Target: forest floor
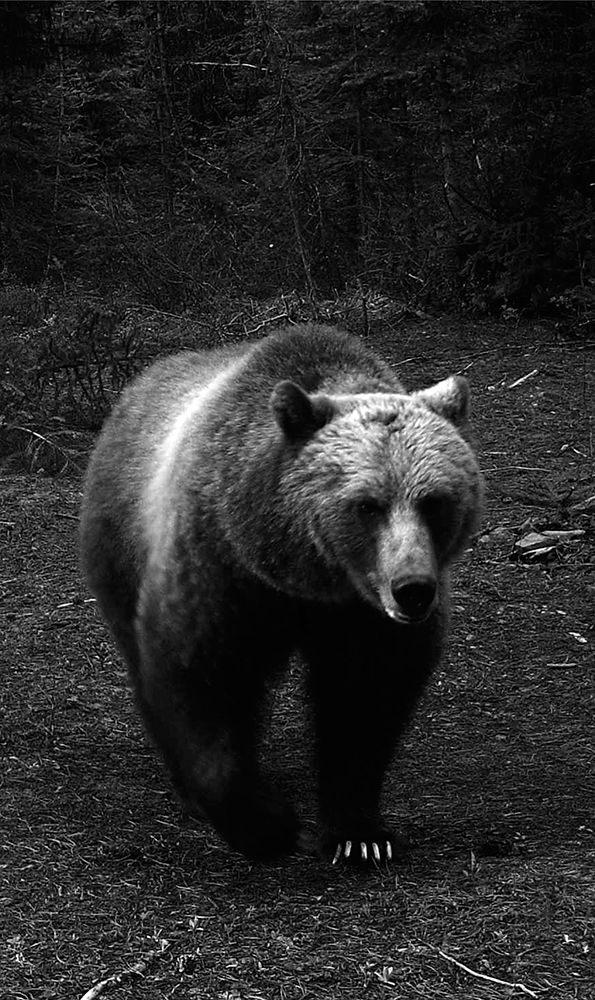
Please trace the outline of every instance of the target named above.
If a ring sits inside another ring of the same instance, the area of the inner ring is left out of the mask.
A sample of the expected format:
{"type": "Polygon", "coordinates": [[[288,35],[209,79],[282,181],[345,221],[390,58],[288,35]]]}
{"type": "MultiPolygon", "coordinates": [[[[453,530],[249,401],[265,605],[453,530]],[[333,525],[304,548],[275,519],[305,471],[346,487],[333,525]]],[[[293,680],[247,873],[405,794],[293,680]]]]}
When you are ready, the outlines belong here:
{"type": "MultiPolygon", "coordinates": [[[[0,789],[0,997],[15,1000],[88,1000],[103,995],[138,1000],[201,998],[225,1000],[298,1000],[309,998],[429,1000],[501,1000],[512,997],[595,999],[595,343],[558,342],[545,328],[428,321],[382,328],[368,339],[395,364],[409,388],[418,388],[452,372],[465,373],[472,383],[474,419],[487,486],[486,514],[480,535],[454,574],[453,631],[447,662],[438,674],[392,769],[386,792],[387,814],[410,839],[410,850],[398,865],[357,875],[305,854],[267,865],[252,864],[231,852],[210,828],[182,817],[157,756],[144,736],[129,694],[125,671],[79,576],[75,543],[81,480],[7,473],[1,484],[2,732],[3,773],[0,789]],[[550,537],[549,551],[518,553],[516,542],[544,529],[577,533],[550,537]]],[[[278,693],[272,711],[271,764],[298,793],[308,828],[312,823],[312,791],[299,685],[292,680],[278,693]]]]}

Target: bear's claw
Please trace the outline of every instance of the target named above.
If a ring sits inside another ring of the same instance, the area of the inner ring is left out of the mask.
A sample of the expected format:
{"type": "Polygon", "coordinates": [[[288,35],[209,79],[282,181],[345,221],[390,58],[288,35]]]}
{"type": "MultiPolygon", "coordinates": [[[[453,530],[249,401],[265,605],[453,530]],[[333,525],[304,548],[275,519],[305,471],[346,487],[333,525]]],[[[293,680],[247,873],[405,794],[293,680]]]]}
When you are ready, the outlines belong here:
{"type": "Polygon", "coordinates": [[[342,856],[347,861],[351,860],[356,863],[360,862],[366,864],[370,859],[379,864],[384,860],[387,863],[392,861],[393,857],[393,850],[391,842],[388,838],[384,844],[384,858],[381,847],[375,840],[370,846],[366,841],[361,841],[359,845],[360,850],[358,857],[357,850],[353,852],[353,843],[350,839],[337,844],[331,864],[335,865],[339,862],[342,856]]]}

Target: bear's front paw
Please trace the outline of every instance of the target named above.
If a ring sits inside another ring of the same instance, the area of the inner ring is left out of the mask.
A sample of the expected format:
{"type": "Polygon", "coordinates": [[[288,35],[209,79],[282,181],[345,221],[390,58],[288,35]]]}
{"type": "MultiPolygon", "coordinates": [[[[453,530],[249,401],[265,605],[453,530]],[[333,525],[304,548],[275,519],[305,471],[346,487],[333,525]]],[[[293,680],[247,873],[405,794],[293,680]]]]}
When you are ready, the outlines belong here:
{"type": "Polygon", "coordinates": [[[405,849],[405,843],[403,839],[385,830],[378,830],[373,833],[352,836],[338,835],[329,835],[325,840],[325,853],[331,857],[333,866],[342,861],[352,866],[385,865],[402,856],[405,849]]]}

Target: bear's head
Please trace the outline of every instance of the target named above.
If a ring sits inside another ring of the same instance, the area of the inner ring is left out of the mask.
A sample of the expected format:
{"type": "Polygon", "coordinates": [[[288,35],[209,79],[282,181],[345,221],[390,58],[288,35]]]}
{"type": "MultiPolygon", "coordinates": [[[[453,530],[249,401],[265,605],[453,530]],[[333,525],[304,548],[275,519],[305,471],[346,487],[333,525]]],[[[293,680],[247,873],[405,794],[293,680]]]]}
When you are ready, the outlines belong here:
{"type": "Polygon", "coordinates": [[[329,600],[342,600],[355,592],[394,620],[407,625],[425,620],[437,604],[442,572],[460,554],[477,524],[482,498],[482,481],[476,460],[466,437],[470,394],[465,378],[451,377],[413,395],[379,392],[348,395],[310,394],[291,381],[277,384],[270,403],[289,457],[284,466],[282,488],[291,505],[291,514],[297,537],[306,537],[335,581],[333,593],[323,595],[329,600]]]}

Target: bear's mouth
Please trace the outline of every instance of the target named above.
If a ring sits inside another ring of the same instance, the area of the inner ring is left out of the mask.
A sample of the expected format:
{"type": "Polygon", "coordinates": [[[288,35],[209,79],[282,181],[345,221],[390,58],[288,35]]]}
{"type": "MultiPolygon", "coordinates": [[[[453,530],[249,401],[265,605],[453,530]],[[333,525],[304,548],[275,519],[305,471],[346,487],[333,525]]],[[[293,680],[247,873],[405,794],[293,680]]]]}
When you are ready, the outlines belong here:
{"type": "Polygon", "coordinates": [[[406,615],[401,612],[395,607],[388,607],[382,603],[382,610],[393,620],[400,624],[409,625],[420,624],[427,620],[430,616],[433,610],[433,607],[424,613],[414,615],[410,614],[406,615]]]}

